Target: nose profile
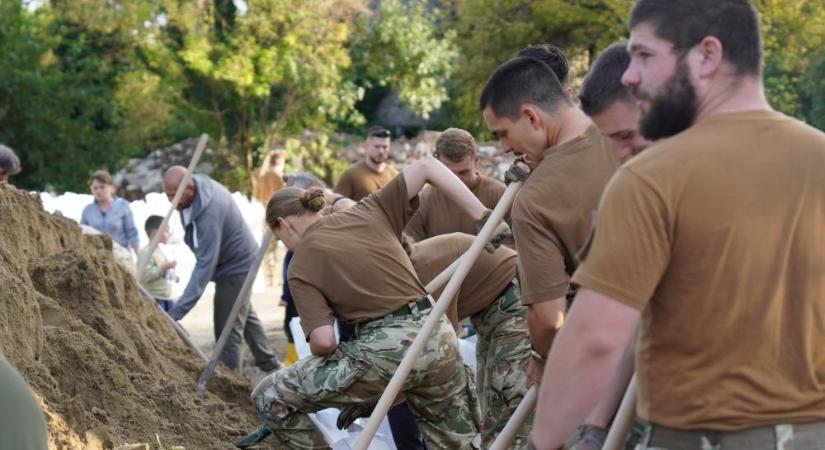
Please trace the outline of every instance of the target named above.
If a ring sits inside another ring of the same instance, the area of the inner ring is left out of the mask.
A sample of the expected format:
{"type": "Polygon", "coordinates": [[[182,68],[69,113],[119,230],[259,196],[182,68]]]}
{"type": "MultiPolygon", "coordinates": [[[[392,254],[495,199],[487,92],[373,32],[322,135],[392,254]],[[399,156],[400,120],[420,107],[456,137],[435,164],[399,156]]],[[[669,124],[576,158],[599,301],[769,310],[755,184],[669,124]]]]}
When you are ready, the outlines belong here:
{"type": "Polygon", "coordinates": [[[621,82],[626,86],[634,86],[639,83],[638,72],[635,67],[635,65],[631,59],[631,62],[623,74],[621,78],[621,82]]]}

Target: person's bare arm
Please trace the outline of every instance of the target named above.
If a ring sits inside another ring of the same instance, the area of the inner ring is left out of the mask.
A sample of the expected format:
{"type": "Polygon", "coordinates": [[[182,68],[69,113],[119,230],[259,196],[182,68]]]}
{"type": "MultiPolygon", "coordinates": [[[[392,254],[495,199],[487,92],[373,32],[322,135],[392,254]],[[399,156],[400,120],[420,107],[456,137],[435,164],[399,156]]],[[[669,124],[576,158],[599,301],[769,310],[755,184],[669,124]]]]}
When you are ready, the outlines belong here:
{"type": "Polygon", "coordinates": [[[337,347],[337,343],[335,337],[333,325],[325,325],[315,328],[310,332],[309,341],[310,350],[313,355],[320,356],[328,355],[334,353],[337,347]]]}
{"type": "Polygon", "coordinates": [[[528,386],[539,384],[543,371],[544,363],[556,335],[564,322],[564,310],[565,298],[563,297],[551,301],[535,303],[528,306],[527,324],[533,350],[537,353],[532,359],[527,372],[528,386]]]}
{"type": "Polygon", "coordinates": [[[409,200],[413,198],[423,189],[425,184],[429,183],[446,194],[452,201],[459,205],[476,221],[480,220],[487,209],[463,183],[444,165],[432,156],[426,156],[414,162],[403,170],[409,200]]]}
{"type": "Polygon", "coordinates": [[[587,417],[583,423],[587,425],[598,427],[603,429],[607,429],[618,408],[626,390],[630,380],[634,372],[635,364],[634,358],[638,333],[638,328],[623,354],[619,368],[614,375],[605,395],[587,417]]]}
{"type": "Polygon", "coordinates": [[[618,367],[623,353],[634,334],[639,321],[640,311],[592,290],[582,289],[578,294],[564,326],[559,333],[549,354],[541,387],[532,435],[532,439],[537,449],[559,449],[601,398],[602,398],[618,367]]]}

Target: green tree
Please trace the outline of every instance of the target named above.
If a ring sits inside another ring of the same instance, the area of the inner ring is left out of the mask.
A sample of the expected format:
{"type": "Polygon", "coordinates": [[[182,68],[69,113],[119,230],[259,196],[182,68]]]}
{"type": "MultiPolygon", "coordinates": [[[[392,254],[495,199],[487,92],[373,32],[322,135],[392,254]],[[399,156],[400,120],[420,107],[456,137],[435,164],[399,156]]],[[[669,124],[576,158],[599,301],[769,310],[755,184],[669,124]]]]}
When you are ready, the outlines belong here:
{"type": "Polygon", "coordinates": [[[453,124],[477,133],[485,131],[477,105],[479,95],[486,80],[496,67],[528,45],[542,43],[552,43],[562,48],[574,64],[581,60],[585,62],[574,66],[573,78],[581,75],[598,52],[610,43],[626,35],[625,21],[631,4],[631,0],[504,0],[493,2],[481,0],[457,0],[447,16],[447,24],[456,30],[460,54],[456,73],[450,88],[451,99],[448,106],[449,117],[453,124]]]}
{"type": "Polygon", "coordinates": [[[455,39],[455,33],[451,30],[440,32],[434,18],[439,12],[428,8],[428,2],[421,0],[412,0],[404,2],[397,0],[382,0],[377,10],[360,13],[356,20],[356,29],[349,44],[353,64],[350,71],[350,78],[367,91],[376,90],[383,95],[389,88],[397,93],[401,102],[408,106],[420,116],[426,119],[448,99],[447,84],[458,55],[455,39]]]}
{"type": "Polygon", "coordinates": [[[825,3],[801,0],[755,0],[755,4],[759,10],[763,28],[763,40],[765,64],[764,69],[764,77],[767,97],[775,108],[824,129],[821,117],[817,120],[813,115],[818,111],[816,101],[811,100],[817,96],[820,103],[822,99],[821,78],[817,82],[812,76],[823,69],[815,67],[816,60],[823,56],[822,49],[825,44],[825,3]]]}
{"type": "Polygon", "coordinates": [[[58,190],[86,190],[85,181],[91,168],[113,167],[124,159],[129,150],[117,145],[116,133],[119,119],[110,91],[108,63],[101,49],[90,50],[103,40],[80,32],[67,23],[56,21],[47,8],[32,12],[16,1],[2,1],[0,5],[0,140],[16,149],[20,156],[24,171],[15,180],[22,187],[39,189],[50,186],[58,190]]]}

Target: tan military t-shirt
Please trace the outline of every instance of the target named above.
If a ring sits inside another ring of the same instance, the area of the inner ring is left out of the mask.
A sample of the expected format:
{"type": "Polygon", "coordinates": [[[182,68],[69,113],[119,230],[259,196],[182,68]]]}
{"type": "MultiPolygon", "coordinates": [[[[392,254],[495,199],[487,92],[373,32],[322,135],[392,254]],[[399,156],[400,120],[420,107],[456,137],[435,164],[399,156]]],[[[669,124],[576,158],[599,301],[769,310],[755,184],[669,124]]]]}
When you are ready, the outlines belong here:
{"type": "Polygon", "coordinates": [[[371,193],[380,189],[396,176],[398,172],[394,166],[388,164],[383,172],[379,173],[375,172],[367,166],[366,162],[363,160],[352,165],[343,172],[336,185],[333,191],[357,202],[371,193]]]}
{"type": "Polygon", "coordinates": [[[611,181],[601,202],[594,241],[573,281],[642,311],[641,332],[637,349],[638,413],[645,419],[671,427],[731,430],[769,424],[807,421],[825,418],[825,187],[825,134],[777,112],[752,111],[712,116],[672,138],[659,142],[625,164],[611,181]]]}
{"type": "MultiPolygon", "coordinates": [[[[500,296],[516,275],[517,256],[515,251],[501,246],[493,255],[483,250],[457,292],[457,299],[447,311],[448,318],[455,323],[485,309],[500,296]]],[[[410,256],[413,266],[422,283],[427,284],[435,278],[453,262],[466,252],[472,244],[474,236],[461,233],[452,233],[438,236],[413,244],[410,256]]],[[[444,287],[433,293],[433,298],[438,300],[444,287]]]]}
{"type": "Polygon", "coordinates": [[[619,164],[609,140],[601,135],[596,126],[591,126],[584,134],[570,141],[546,150],[543,159],[533,171],[517,195],[512,210],[512,227],[518,252],[521,301],[525,305],[557,299],[564,296],[568,288],[569,278],[577,267],[576,254],[586,240],[591,228],[592,218],[605,186],[619,164]]]}
{"type": "Polygon", "coordinates": [[[400,242],[402,231],[417,207],[418,197],[408,202],[404,175],[400,174],[382,189],[366,198],[351,208],[325,217],[310,226],[305,232],[290,264],[288,275],[289,286],[306,336],[316,327],[332,324],[336,318],[345,321],[367,321],[385,316],[412,301],[427,296],[424,288],[419,281],[410,261],[400,242]]]}
{"type": "MultiPolygon", "coordinates": [[[[476,235],[476,222],[461,207],[449,199],[445,193],[429,185],[421,195],[420,207],[408,224],[405,231],[413,240],[420,241],[435,236],[456,232],[476,235]]],[[[470,190],[484,206],[493,210],[507,187],[499,180],[479,174],[474,184],[470,190]]]]}

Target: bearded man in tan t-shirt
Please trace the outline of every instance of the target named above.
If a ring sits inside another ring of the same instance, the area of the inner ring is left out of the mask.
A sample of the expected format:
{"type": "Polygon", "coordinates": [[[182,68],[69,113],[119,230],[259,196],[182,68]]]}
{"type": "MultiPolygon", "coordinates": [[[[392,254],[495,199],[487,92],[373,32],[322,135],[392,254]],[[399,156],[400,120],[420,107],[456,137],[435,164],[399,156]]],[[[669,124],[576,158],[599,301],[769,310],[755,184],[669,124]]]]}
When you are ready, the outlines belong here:
{"type": "Polygon", "coordinates": [[[540,381],[543,362],[555,335],[563,322],[569,279],[578,264],[576,255],[590,233],[593,215],[605,185],[619,165],[609,141],[603,137],[587,116],[574,105],[549,66],[534,58],[516,57],[501,65],[489,79],[481,95],[480,106],[489,129],[499,139],[502,150],[520,155],[533,169],[515,199],[511,213],[512,227],[519,259],[518,264],[522,303],[528,306],[528,325],[535,356],[527,372],[529,385],[540,381]]]}
{"type": "MultiPolygon", "coordinates": [[[[503,182],[479,173],[479,157],[475,140],[469,132],[455,128],[449,128],[442,133],[436,141],[434,155],[437,159],[455,174],[488,209],[494,209],[506,187],[503,182]]],[[[456,232],[468,234],[476,234],[476,223],[469,217],[443,193],[429,186],[421,195],[420,207],[405,229],[405,233],[414,240],[419,241],[436,236],[456,232]]]]}
{"type": "Polygon", "coordinates": [[[371,193],[376,191],[385,185],[398,173],[394,166],[388,162],[390,152],[391,134],[389,130],[381,127],[371,127],[367,133],[367,138],[363,145],[365,153],[363,160],[353,164],[343,172],[333,191],[357,202],[371,193]]]}
{"type": "Polygon", "coordinates": [[[594,241],[572,281],[581,286],[565,326],[552,349],[540,394],[533,438],[536,449],[557,449],[600,397],[637,326],[640,330],[636,354],[637,414],[650,424],[641,448],[742,450],[825,449],[825,286],[825,237],[825,134],[771,109],[764,95],[759,17],[748,0],[639,0],[631,11],[629,49],[632,59],[622,81],[632,89],[642,109],[640,128],[645,138],[658,141],[622,166],[608,185],[600,205],[594,241]]]}

